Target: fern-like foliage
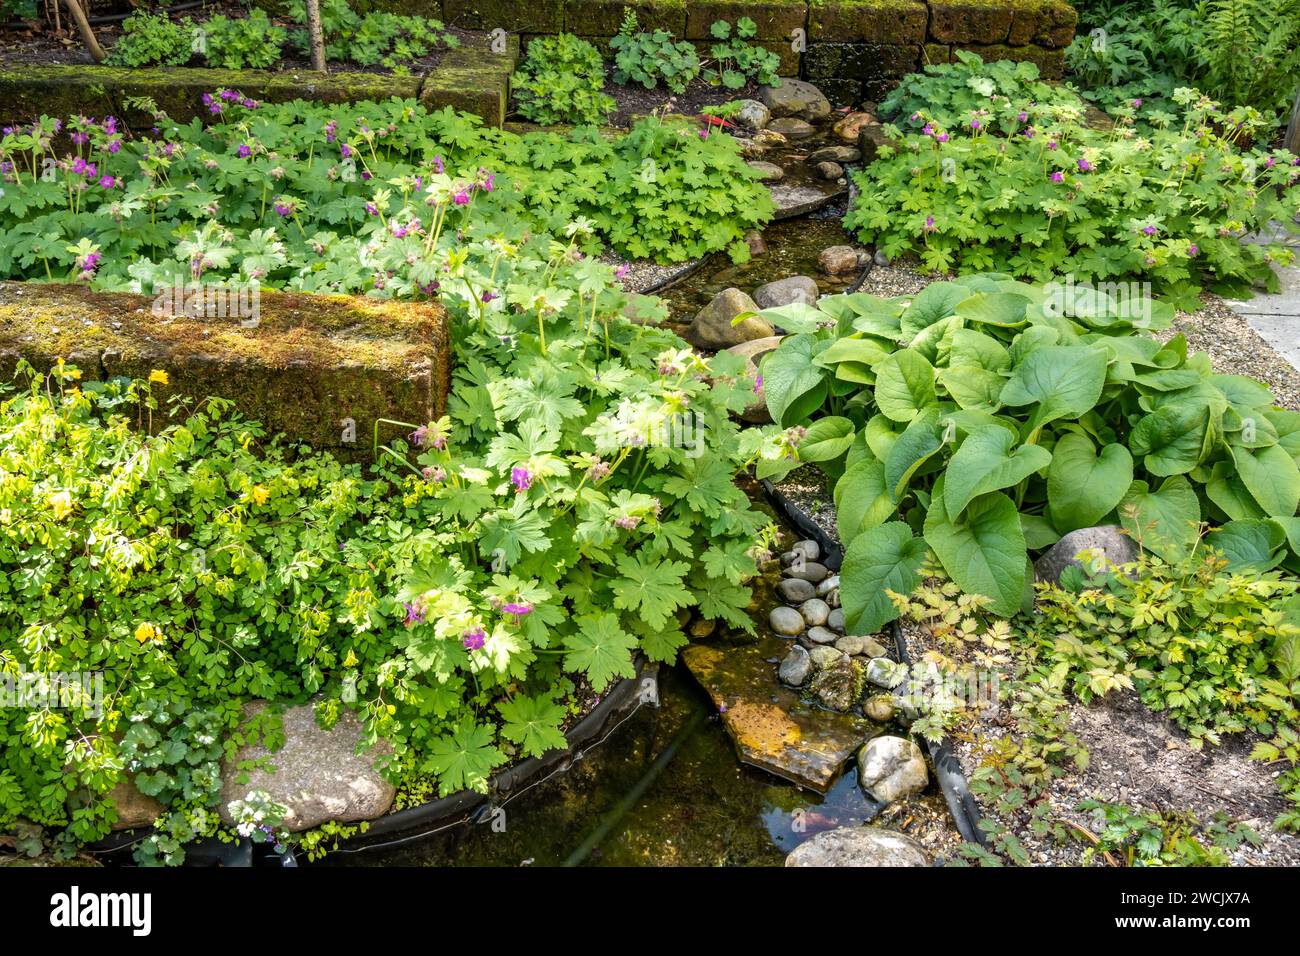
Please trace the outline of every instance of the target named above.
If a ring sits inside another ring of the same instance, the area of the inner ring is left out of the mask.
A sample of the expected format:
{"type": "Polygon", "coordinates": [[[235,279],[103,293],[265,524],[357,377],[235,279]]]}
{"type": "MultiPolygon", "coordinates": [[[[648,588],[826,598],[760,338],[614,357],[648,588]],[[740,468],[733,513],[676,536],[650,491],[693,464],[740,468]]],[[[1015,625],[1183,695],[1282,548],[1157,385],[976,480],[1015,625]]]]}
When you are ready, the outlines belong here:
{"type": "Polygon", "coordinates": [[[1213,96],[1231,104],[1250,104],[1262,110],[1281,110],[1289,106],[1300,83],[1300,0],[1208,0],[1199,10],[1205,26],[1205,41],[1200,51],[1206,71],[1204,88],[1213,96]]]}

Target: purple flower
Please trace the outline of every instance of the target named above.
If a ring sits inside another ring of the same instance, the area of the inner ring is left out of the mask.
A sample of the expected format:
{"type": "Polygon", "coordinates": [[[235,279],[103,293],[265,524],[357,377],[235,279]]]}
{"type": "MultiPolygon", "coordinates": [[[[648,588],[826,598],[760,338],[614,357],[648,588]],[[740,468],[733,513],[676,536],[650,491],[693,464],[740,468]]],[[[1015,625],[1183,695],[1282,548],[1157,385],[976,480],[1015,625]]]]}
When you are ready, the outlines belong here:
{"type": "Polygon", "coordinates": [[[622,515],[614,519],[615,526],[624,530],[630,530],[635,529],[642,519],[638,516],[632,515],[622,515]]]}
{"type": "Polygon", "coordinates": [[[337,121],[335,120],[330,120],[326,125],[325,129],[327,142],[332,143],[336,141],[337,121]]]}
{"type": "Polygon", "coordinates": [[[945,132],[941,132],[935,137],[938,142],[943,143],[949,141],[949,134],[945,132]]]}
{"type": "Polygon", "coordinates": [[[472,651],[481,649],[484,645],[486,637],[485,633],[480,627],[475,629],[465,632],[462,638],[462,643],[465,648],[472,651]]]}
{"type": "Polygon", "coordinates": [[[405,624],[408,628],[424,622],[426,613],[424,609],[416,603],[408,602],[403,602],[403,607],[406,613],[405,624]]]}
{"type": "Polygon", "coordinates": [[[1077,163],[1078,169],[1082,172],[1088,172],[1092,170],[1092,164],[1086,159],[1080,158],[1077,163]]]}
{"type": "Polygon", "coordinates": [[[441,466],[430,466],[422,469],[422,474],[425,480],[435,483],[442,483],[446,477],[446,472],[441,466]]]}
{"type": "Polygon", "coordinates": [[[1141,107],[1143,103],[1143,99],[1139,97],[1140,98],[1136,98],[1132,101],[1132,105],[1135,109],[1141,107]]]}
{"type": "Polygon", "coordinates": [[[757,374],[753,388],[754,393],[757,394],[761,392],[763,386],[763,382],[761,374],[757,374]]]}
{"type": "Polygon", "coordinates": [[[467,205],[470,201],[469,191],[465,189],[462,189],[454,194],[453,199],[454,203],[459,206],[467,205]]]}
{"type": "Polygon", "coordinates": [[[295,212],[292,203],[282,202],[276,202],[273,207],[276,213],[282,217],[287,217],[295,212]]]}
{"type": "Polygon", "coordinates": [[[513,602],[505,604],[502,608],[502,613],[515,617],[517,624],[519,619],[531,613],[533,609],[531,605],[525,602],[513,602]]]}
{"type": "Polygon", "coordinates": [[[340,154],[342,158],[349,158],[352,154],[352,149],[348,144],[344,143],[340,145],[340,154]]]}
{"type": "Polygon", "coordinates": [[[924,230],[927,232],[933,232],[938,230],[933,215],[928,215],[926,219],[924,230]]]}
{"type": "Polygon", "coordinates": [[[439,174],[443,174],[445,172],[445,168],[443,158],[441,155],[435,155],[433,162],[434,167],[439,174]]]}
{"type": "Polygon", "coordinates": [[[367,202],[365,205],[366,212],[370,215],[378,215],[378,209],[376,205],[372,202],[367,202]]]}
{"type": "Polygon", "coordinates": [[[929,136],[933,135],[934,131],[934,127],[932,123],[926,123],[921,131],[923,135],[929,136]]]}
{"type": "Polygon", "coordinates": [[[489,303],[500,296],[491,290],[487,290],[482,294],[481,299],[484,304],[489,303]]]}
{"type": "Polygon", "coordinates": [[[973,119],[970,123],[970,128],[974,131],[980,130],[981,126],[979,119],[973,119]]]}
{"type": "Polygon", "coordinates": [[[494,189],[494,184],[495,174],[480,167],[477,186],[485,192],[492,192],[494,189]]]}
{"type": "Polygon", "coordinates": [[[1022,123],[1026,122],[1028,117],[1026,111],[1021,111],[1018,115],[1018,121],[1022,123]]]}
{"type": "Polygon", "coordinates": [[[1188,257],[1193,257],[1197,256],[1199,252],[1199,247],[1195,244],[1191,244],[1188,248],[1187,253],[1188,257]]]}
{"type": "Polygon", "coordinates": [[[621,263],[615,270],[615,277],[621,279],[626,276],[630,269],[630,265],[627,263],[621,263]]]}
{"type": "Polygon", "coordinates": [[[1274,157],[1270,156],[1266,158],[1266,168],[1271,168],[1275,165],[1275,161],[1274,157]]]}
{"type": "Polygon", "coordinates": [[[1148,225],[1142,228],[1143,234],[1149,237],[1155,235],[1158,229],[1153,225],[1148,225]]]}
{"type": "Polygon", "coordinates": [[[237,150],[237,155],[241,158],[248,158],[251,154],[251,148],[246,144],[240,144],[237,150]]]}
{"type": "Polygon", "coordinates": [[[113,188],[116,184],[115,176],[105,175],[99,179],[98,185],[103,188],[108,189],[113,188]]]}
{"type": "Polygon", "coordinates": [[[1061,171],[1057,170],[1052,172],[1050,178],[1052,182],[1057,183],[1061,183],[1064,179],[1064,175],[1061,171]]]}
{"type": "Polygon", "coordinates": [[[1047,149],[1055,151],[1058,147],[1058,143],[1054,140],[1050,140],[1047,145],[1047,149]]]}
{"type": "Polygon", "coordinates": [[[517,494],[528,490],[531,486],[533,477],[526,467],[518,466],[514,466],[511,472],[511,482],[515,486],[517,494]]]}

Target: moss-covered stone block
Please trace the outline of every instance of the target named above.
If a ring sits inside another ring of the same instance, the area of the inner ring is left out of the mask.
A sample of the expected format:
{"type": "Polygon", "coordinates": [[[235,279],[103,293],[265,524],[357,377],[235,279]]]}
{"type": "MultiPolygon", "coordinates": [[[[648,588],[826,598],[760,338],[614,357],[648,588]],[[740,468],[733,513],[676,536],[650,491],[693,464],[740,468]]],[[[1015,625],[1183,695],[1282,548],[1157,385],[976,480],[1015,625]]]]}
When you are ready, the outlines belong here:
{"type": "Polygon", "coordinates": [[[76,67],[21,66],[0,68],[0,123],[31,122],[43,114],[56,117],[66,117],[75,113],[99,116],[111,114],[117,106],[111,95],[111,86],[92,74],[91,69],[76,67]]]}
{"type": "Polygon", "coordinates": [[[890,45],[870,43],[811,43],[804,56],[805,75],[814,83],[831,78],[864,80],[884,76],[900,76],[917,68],[920,46],[916,45],[890,45]]]}
{"type": "Polygon", "coordinates": [[[443,7],[444,21],[450,25],[466,29],[491,31],[498,28],[517,33],[559,33],[565,30],[565,0],[530,0],[526,3],[519,0],[444,0],[443,7]]]}
{"type": "Polygon", "coordinates": [[[492,68],[454,67],[440,65],[439,69],[425,78],[419,90],[419,99],[422,105],[431,110],[449,107],[479,116],[490,126],[500,127],[504,121],[507,105],[509,85],[509,75],[492,68]]]}
{"type": "Polygon", "coordinates": [[[808,37],[810,41],[848,42],[860,41],[892,45],[921,44],[926,38],[928,12],[924,0],[811,0],[809,7],[808,37]]]}
{"type": "Polygon", "coordinates": [[[194,316],[158,305],[152,296],[94,292],[83,286],[4,282],[0,284],[0,377],[11,378],[20,358],[45,371],[62,358],[79,366],[85,379],[146,378],[156,369],[167,372],[169,384],[155,386],[155,395],[222,396],[236,401],[240,412],[297,441],[359,457],[370,454],[368,439],[378,418],[422,423],[443,414],[450,381],[450,348],[445,310],[435,304],[388,301],[359,297],[260,292],[256,327],[245,327],[238,318],[194,316]],[[356,426],[349,443],[348,419],[356,426]]]}
{"type": "Polygon", "coordinates": [[[789,43],[796,28],[806,30],[807,22],[807,0],[702,0],[688,3],[686,33],[687,39],[703,39],[711,37],[710,29],[715,21],[724,20],[734,24],[743,17],[751,18],[757,26],[757,38],[767,40],[783,40],[789,43]]]}
{"type": "Polygon", "coordinates": [[[931,65],[948,64],[952,61],[951,49],[950,45],[934,43],[927,43],[922,46],[920,64],[922,69],[926,66],[931,65]]]}
{"type": "Polygon", "coordinates": [[[638,29],[649,32],[658,29],[665,30],[678,40],[686,35],[686,0],[567,0],[565,7],[565,31],[587,37],[612,37],[619,32],[626,8],[637,14],[638,29]]]}
{"type": "Polygon", "coordinates": [[[508,75],[516,68],[521,56],[521,37],[517,34],[496,35],[478,34],[467,37],[457,48],[446,53],[440,62],[438,69],[470,69],[488,73],[504,73],[508,75]]]}
{"type": "Polygon", "coordinates": [[[1032,44],[1055,48],[1066,48],[1074,38],[1078,17],[1077,10],[1065,0],[1019,0],[1014,8],[1008,43],[1015,46],[1032,44]]]}
{"type": "Polygon", "coordinates": [[[1005,43],[1009,35],[1015,4],[1025,0],[930,0],[929,39],[943,43],[1005,43]]]}
{"type": "Polygon", "coordinates": [[[1012,46],[1004,44],[981,45],[975,44],[957,44],[956,48],[976,53],[986,62],[1001,60],[1009,60],[1019,62],[1026,61],[1035,63],[1039,67],[1040,75],[1045,79],[1060,79],[1063,74],[1065,65],[1065,51],[1061,49],[1048,49],[1036,46],[1012,46]]]}

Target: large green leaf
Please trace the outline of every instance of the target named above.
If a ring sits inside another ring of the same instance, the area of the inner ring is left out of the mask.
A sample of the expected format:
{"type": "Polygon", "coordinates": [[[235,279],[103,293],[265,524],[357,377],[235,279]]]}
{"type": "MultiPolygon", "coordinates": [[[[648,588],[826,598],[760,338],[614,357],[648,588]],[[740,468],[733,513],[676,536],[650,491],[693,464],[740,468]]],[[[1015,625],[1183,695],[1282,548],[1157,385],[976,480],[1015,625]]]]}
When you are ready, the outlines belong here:
{"type": "Polygon", "coordinates": [[[1096,405],[1105,382],[1108,357],[1106,350],[1095,347],[1057,346],[1042,346],[1029,353],[1015,368],[1000,397],[1002,405],[1017,407],[1033,404],[1037,405],[1024,431],[1026,438],[1033,440],[1043,425],[1061,418],[1079,418],[1096,405]]]}
{"type": "Polygon", "coordinates": [[[1223,552],[1229,563],[1229,570],[1238,571],[1251,569],[1261,571],[1270,570],[1283,560],[1285,553],[1281,550],[1287,539],[1284,529],[1278,522],[1266,519],[1250,519],[1229,522],[1207,534],[1205,540],[1206,545],[1223,552]]]}
{"type": "Polygon", "coordinates": [[[834,491],[837,527],[842,544],[847,548],[861,531],[883,524],[895,513],[897,507],[885,482],[885,469],[883,464],[873,459],[867,459],[850,466],[836,484],[834,491]]]}
{"type": "Polygon", "coordinates": [[[971,432],[950,460],[945,470],[945,505],[948,515],[958,518],[969,502],[978,496],[1013,486],[1051,463],[1053,454],[1038,445],[1021,445],[1012,453],[1011,448],[1017,438],[1007,429],[996,426],[983,426],[971,432]]]}
{"type": "Polygon", "coordinates": [[[893,444],[885,461],[885,484],[896,502],[901,499],[909,481],[919,468],[943,447],[945,427],[940,423],[940,414],[937,408],[932,407],[915,419],[893,444]]]}
{"type": "Polygon", "coordinates": [[[792,425],[809,418],[825,400],[828,390],[827,371],[814,364],[814,358],[825,345],[809,334],[786,336],[777,349],[764,356],[760,362],[760,372],[768,408],[774,421],[784,426],[792,425]]]}
{"type": "Polygon", "coordinates": [[[1004,345],[990,335],[973,329],[961,328],[952,333],[947,366],[954,368],[961,366],[971,366],[994,372],[1006,370],[1011,364],[1010,355],[1004,345]]]}
{"type": "Polygon", "coordinates": [[[956,314],[968,322],[1007,328],[1015,328],[1025,325],[1025,314],[1030,301],[1027,297],[1015,293],[999,292],[979,292],[962,301],[955,310],[956,314]]]}
{"type": "Polygon", "coordinates": [[[853,441],[855,431],[853,423],[847,418],[836,416],[829,416],[815,421],[810,425],[798,449],[800,460],[807,462],[825,462],[838,458],[847,451],[853,441]]]}
{"type": "Polygon", "coordinates": [[[900,325],[903,335],[909,339],[930,325],[954,314],[959,303],[973,294],[969,288],[948,282],[936,282],[928,285],[917,295],[904,311],[901,318],[900,325]]]}
{"type": "Polygon", "coordinates": [[[1185,476],[1179,475],[1166,478],[1157,490],[1152,491],[1146,481],[1134,481],[1119,506],[1121,524],[1146,549],[1169,561],[1181,560],[1188,556],[1199,535],[1200,505],[1195,492],[1185,476]]]}
{"type": "Polygon", "coordinates": [[[1240,520],[1266,517],[1266,514],[1247,489],[1230,461],[1219,461],[1214,464],[1209,481],[1205,484],[1205,491],[1210,500],[1232,520],[1240,520]]]}
{"type": "Polygon", "coordinates": [[[936,403],[935,374],[932,365],[918,352],[905,348],[890,355],[876,365],[875,401],[881,412],[895,422],[911,422],[925,407],[936,403]]]}
{"type": "Polygon", "coordinates": [[[962,365],[939,369],[936,375],[940,384],[961,408],[994,411],[1000,407],[1000,396],[1007,380],[998,372],[968,365],[962,365]]]}
{"type": "Polygon", "coordinates": [[[1294,516],[1300,503],[1300,470],[1295,461],[1280,444],[1257,450],[1235,447],[1232,452],[1241,479],[1247,489],[1267,515],[1280,517],[1294,516]]]}
{"type": "Polygon", "coordinates": [[[966,592],[985,595],[992,599],[991,608],[997,614],[1012,616],[1020,607],[1026,578],[1027,548],[1016,506],[1008,496],[998,492],[984,495],[970,502],[960,520],[955,521],[948,515],[945,505],[944,477],[940,477],[934,486],[931,504],[924,523],[925,540],[954,582],[966,592]]]}
{"type": "Polygon", "coordinates": [[[1133,455],[1142,458],[1145,468],[1153,474],[1162,477],[1189,473],[1199,464],[1205,451],[1206,431],[1209,426],[1209,408],[1193,402],[1176,402],[1162,406],[1140,420],[1131,433],[1129,443],[1133,455]]]}
{"type": "Polygon", "coordinates": [[[886,591],[909,595],[920,581],[920,570],[925,558],[926,542],[913,536],[911,528],[905,522],[895,521],[864,530],[850,544],[845,554],[840,573],[840,595],[845,615],[846,634],[872,635],[899,615],[886,591]]]}
{"type": "Polygon", "coordinates": [[[1133,461],[1128,449],[1117,443],[1108,444],[1097,454],[1093,442],[1086,435],[1072,432],[1062,436],[1054,447],[1047,482],[1048,501],[1053,525],[1062,534],[1081,528],[1094,526],[1122,501],[1133,480],[1133,461]]]}

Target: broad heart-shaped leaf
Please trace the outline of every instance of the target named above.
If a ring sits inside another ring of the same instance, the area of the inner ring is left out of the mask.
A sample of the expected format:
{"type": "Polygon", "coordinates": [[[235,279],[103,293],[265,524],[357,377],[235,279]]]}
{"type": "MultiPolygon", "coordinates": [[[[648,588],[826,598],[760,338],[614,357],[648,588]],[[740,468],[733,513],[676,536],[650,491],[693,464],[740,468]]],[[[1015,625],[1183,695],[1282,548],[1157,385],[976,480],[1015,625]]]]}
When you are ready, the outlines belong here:
{"type": "Polygon", "coordinates": [[[1271,519],[1283,530],[1289,547],[1293,555],[1300,557],[1300,517],[1291,517],[1287,518],[1277,518],[1271,519]]]}
{"type": "Polygon", "coordinates": [[[1209,425],[1209,410],[1206,406],[1192,402],[1174,402],[1160,407],[1155,412],[1142,418],[1134,428],[1129,438],[1129,444],[1133,455],[1142,458],[1144,466],[1150,473],[1162,477],[1190,473],[1200,462],[1206,446],[1206,432],[1209,425]]]}
{"type": "Polygon", "coordinates": [[[930,508],[923,523],[925,540],[953,581],[965,592],[984,595],[991,599],[990,609],[997,614],[1010,617],[1020,608],[1024,590],[1028,555],[1024,536],[1016,506],[1009,497],[999,492],[984,495],[971,502],[958,522],[951,519],[945,508],[944,476],[934,484],[930,508]]]}
{"type": "Polygon", "coordinates": [[[816,420],[808,426],[806,434],[798,448],[800,460],[807,462],[823,462],[835,459],[845,453],[853,442],[855,431],[853,423],[849,419],[837,416],[830,416],[816,420]]]}
{"type": "Polygon", "coordinates": [[[997,292],[978,292],[960,303],[956,309],[956,314],[967,322],[1007,328],[1019,327],[1025,325],[1025,314],[1030,301],[1027,297],[1015,293],[997,292]]]}
{"type": "Polygon", "coordinates": [[[1229,570],[1236,571],[1251,569],[1261,571],[1270,570],[1283,560],[1285,552],[1281,550],[1287,539],[1284,529],[1278,522],[1266,519],[1250,519],[1229,522],[1207,534],[1205,540],[1206,545],[1223,552],[1229,563],[1229,570]]]}
{"type": "Polygon", "coordinates": [[[914,420],[891,446],[886,460],[884,474],[886,486],[895,502],[901,500],[907,485],[913,475],[923,464],[943,447],[945,427],[940,421],[940,409],[932,406],[914,420]]]}
{"type": "Polygon", "coordinates": [[[954,314],[959,303],[972,295],[971,289],[949,282],[934,282],[925,287],[912,301],[904,311],[900,321],[901,333],[909,340],[928,326],[954,314]]]}
{"type": "Polygon", "coordinates": [[[1080,528],[1094,526],[1122,501],[1133,480],[1133,460],[1128,450],[1122,444],[1114,443],[1103,446],[1100,456],[1096,454],[1094,443],[1086,435],[1071,432],[1062,436],[1054,447],[1047,480],[1047,491],[1052,524],[1061,535],[1080,528]]]}
{"type": "Polygon", "coordinates": [[[1178,561],[1187,557],[1199,536],[1200,518],[1200,503],[1187,477],[1179,475],[1165,479],[1157,490],[1152,491],[1147,482],[1139,480],[1133,482],[1119,505],[1120,524],[1146,549],[1169,561],[1178,561]]]}
{"type": "Polygon", "coordinates": [[[1245,486],[1231,461],[1219,461],[1214,464],[1209,481],[1204,485],[1207,497],[1232,520],[1241,520],[1268,517],[1245,486]]]}
{"type": "Polygon", "coordinates": [[[1234,447],[1232,453],[1243,484],[1267,515],[1279,517],[1293,517],[1300,503],[1300,469],[1293,458],[1278,444],[1265,448],[1256,450],[1234,447]]]}
{"type": "Polygon", "coordinates": [[[809,335],[801,334],[786,337],[775,350],[760,359],[760,368],[767,405],[774,422],[787,427],[806,419],[821,405],[827,396],[829,372],[813,363],[814,358],[826,344],[809,335]]]}
{"type": "Polygon", "coordinates": [[[850,544],[845,554],[840,573],[840,595],[844,610],[846,634],[869,635],[876,633],[882,626],[898,617],[898,612],[886,591],[907,595],[919,584],[921,567],[925,559],[926,542],[913,536],[911,528],[905,522],[893,521],[862,531],[850,544]]]}
{"type": "Polygon", "coordinates": [[[957,519],[971,500],[981,495],[1013,486],[1034,473],[1048,467],[1052,459],[1051,453],[1038,445],[1021,445],[1012,454],[1011,447],[1017,439],[1010,431],[998,426],[983,426],[970,432],[948,463],[945,472],[945,509],[950,516],[957,519]]]}
{"type": "Polygon", "coordinates": [[[1003,344],[988,334],[976,330],[963,328],[953,331],[947,364],[951,369],[963,366],[971,366],[994,372],[1007,369],[1011,363],[1010,354],[1003,344]]]}
{"type": "Polygon", "coordinates": [[[937,376],[940,384],[961,408],[994,411],[1000,407],[999,400],[1006,381],[1000,373],[973,366],[964,365],[938,369],[937,376]]]}
{"type": "Polygon", "coordinates": [[[1042,346],[1027,354],[1015,368],[1000,397],[1002,405],[1016,407],[1033,404],[1037,405],[1023,432],[1025,438],[1031,441],[1045,424],[1063,418],[1079,418],[1096,405],[1105,383],[1108,353],[1101,347],[1055,346],[1042,346]]]}
{"type": "Polygon", "coordinates": [[[894,515],[897,507],[885,482],[885,469],[883,464],[869,457],[850,466],[835,485],[834,494],[837,528],[842,543],[847,548],[862,531],[880,525],[894,515]]]}
{"type": "Polygon", "coordinates": [[[875,369],[877,378],[874,395],[876,403],[882,413],[893,421],[910,422],[927,406],[936,403],[934,368],[919,352],[907,349],[893,353],[878,364],[875,369]]]}

